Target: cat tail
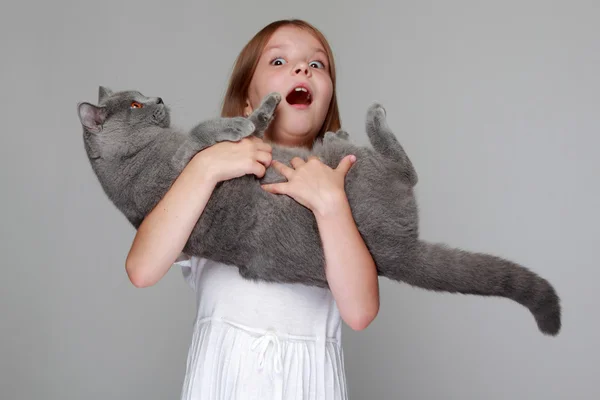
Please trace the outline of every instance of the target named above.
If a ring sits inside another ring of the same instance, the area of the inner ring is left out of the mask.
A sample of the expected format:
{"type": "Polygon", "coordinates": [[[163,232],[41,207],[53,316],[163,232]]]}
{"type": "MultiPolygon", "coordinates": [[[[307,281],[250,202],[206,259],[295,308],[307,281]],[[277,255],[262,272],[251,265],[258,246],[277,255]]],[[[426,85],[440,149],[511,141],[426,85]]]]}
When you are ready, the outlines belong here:
{"type": "Polygon", "coordinates": [[[419,241],[416,251],[416,262],[411,267],[412,276],[402,277],[406,282],[426,289],[439,291],[486,296],[499,296],[514,300],[529,309],[537,323],[539,330],[545,334],[555,336],[561,329],[561,308],[559,298],[554,288],[548,281],[526,268],[510,261],[492,255],[481,253],[475,253],[448,247],[442,244],[436,244],[419,241]]]}

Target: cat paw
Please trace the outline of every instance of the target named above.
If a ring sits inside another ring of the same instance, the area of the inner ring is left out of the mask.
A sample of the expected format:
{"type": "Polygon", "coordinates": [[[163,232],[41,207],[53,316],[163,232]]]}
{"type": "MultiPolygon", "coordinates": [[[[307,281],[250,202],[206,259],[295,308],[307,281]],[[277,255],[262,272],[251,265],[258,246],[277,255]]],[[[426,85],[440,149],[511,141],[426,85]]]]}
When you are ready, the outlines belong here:
{"type": "Polygon", "coordinates": [[[372,134],[378,131],[379,129],[387,127],[386,115],[386,111],[384,107],[379,103],[373,103],[369,108],[367,112],[366,124],[367,132],[372,134]]]}
{"type": "Polygon", "coordinates": [[[384,107],[379,103],[375,102],[369,108],[367,113],[368,115],[371,119],[377,119],[381,120],[386,118],[386,111],[384,107]]]}
{"type": "Polygon", "coordinates": [[[335,141],[337,138],[335,133],[330,131],[327,131],[324,135],[323,140],[326,142],[335,141]]]}
{"type": "Polygon", "coordinates": [[[282,98],[282,95],[276,92],[271,92],[264,98],[260,105],[258,110],[261,110],[268,115],[272,115],[280,102],[282,98]]]}
{"type": "Polygon", "coordinates": [[[255,131],[255,135],[261,138],[270,124],[274,117],[275,110],[283,97],[277,92],[273,92],[264,97],[261,105],[247,118],[253,122],[256,128],[255,131]]]}
{"type": "Polygon", "coordinates": [[[349,133],[346,131],[342,129],[340,129],[336,132],[336,136],[341,139],[345,140],[349,140],[349,133]]]}
{"type": "Polygon", "coordinates": [[[324,139],[323,137],[324,142],[331,142],[343,140],[344,141],[348,141],[349,137],[349,135],[346,131],[340,129],[336,133],[329,131],[324,134],[324,139]]]}

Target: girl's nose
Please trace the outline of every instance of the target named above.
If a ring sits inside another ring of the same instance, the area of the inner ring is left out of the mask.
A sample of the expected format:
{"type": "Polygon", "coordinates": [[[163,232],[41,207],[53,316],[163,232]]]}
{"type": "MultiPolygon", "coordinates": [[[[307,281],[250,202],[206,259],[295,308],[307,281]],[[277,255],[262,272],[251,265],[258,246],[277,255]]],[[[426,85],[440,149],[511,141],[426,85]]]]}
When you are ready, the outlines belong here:
{"type": "Polygon", "coordinates": [[[310,69],[307,64],[303,63],[298,63],[293,70],[294,75],[303,74],[305,75],[309,75],[310,73],[310,69]]]}

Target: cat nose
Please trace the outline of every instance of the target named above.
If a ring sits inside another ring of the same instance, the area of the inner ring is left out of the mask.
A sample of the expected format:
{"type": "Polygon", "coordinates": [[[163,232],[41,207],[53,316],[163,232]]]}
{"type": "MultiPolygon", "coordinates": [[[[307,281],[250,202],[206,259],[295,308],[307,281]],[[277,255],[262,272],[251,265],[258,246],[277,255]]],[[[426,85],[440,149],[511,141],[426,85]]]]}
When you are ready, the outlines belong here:
{"type": "Polygon", "coordinates": [[[163,101],[161,97],[158,97],[156,101],[158,105],[159,104],[163,104],[163,101]]]}

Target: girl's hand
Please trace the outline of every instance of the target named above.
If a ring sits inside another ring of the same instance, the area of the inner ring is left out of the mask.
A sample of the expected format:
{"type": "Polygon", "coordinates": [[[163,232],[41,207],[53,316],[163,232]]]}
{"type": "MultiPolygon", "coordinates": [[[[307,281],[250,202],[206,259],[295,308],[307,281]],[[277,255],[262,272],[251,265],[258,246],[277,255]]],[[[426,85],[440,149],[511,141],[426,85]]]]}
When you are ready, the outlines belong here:
{"type": "Polygon", "coordinates": [[[272,159],[272,146],[265,142],[261,139],[253,136],[249,136],[237,142],[225,141],[217,143],[197,153],[191,160],[209,181],[216,183],[249,174],[253,174],[259,178],[263,177],[272,159]]]}
{"type": "Polygon", "coordinates": [[[287,179],[287,182],[262,185],[263,189],[271,193],[288,195],[302,205],[319,215],[324,215],[334,208],[338,201],[345,199],[344,181],[347,173],[357,158],[353,155],[348,155],[341,160],[336,169],[331,168],[320,161],[317,157],[311,156],[306,162],[297,156],[291,160],[292,168],[276,160],[272,160],[272,167],[287,179]]]}

